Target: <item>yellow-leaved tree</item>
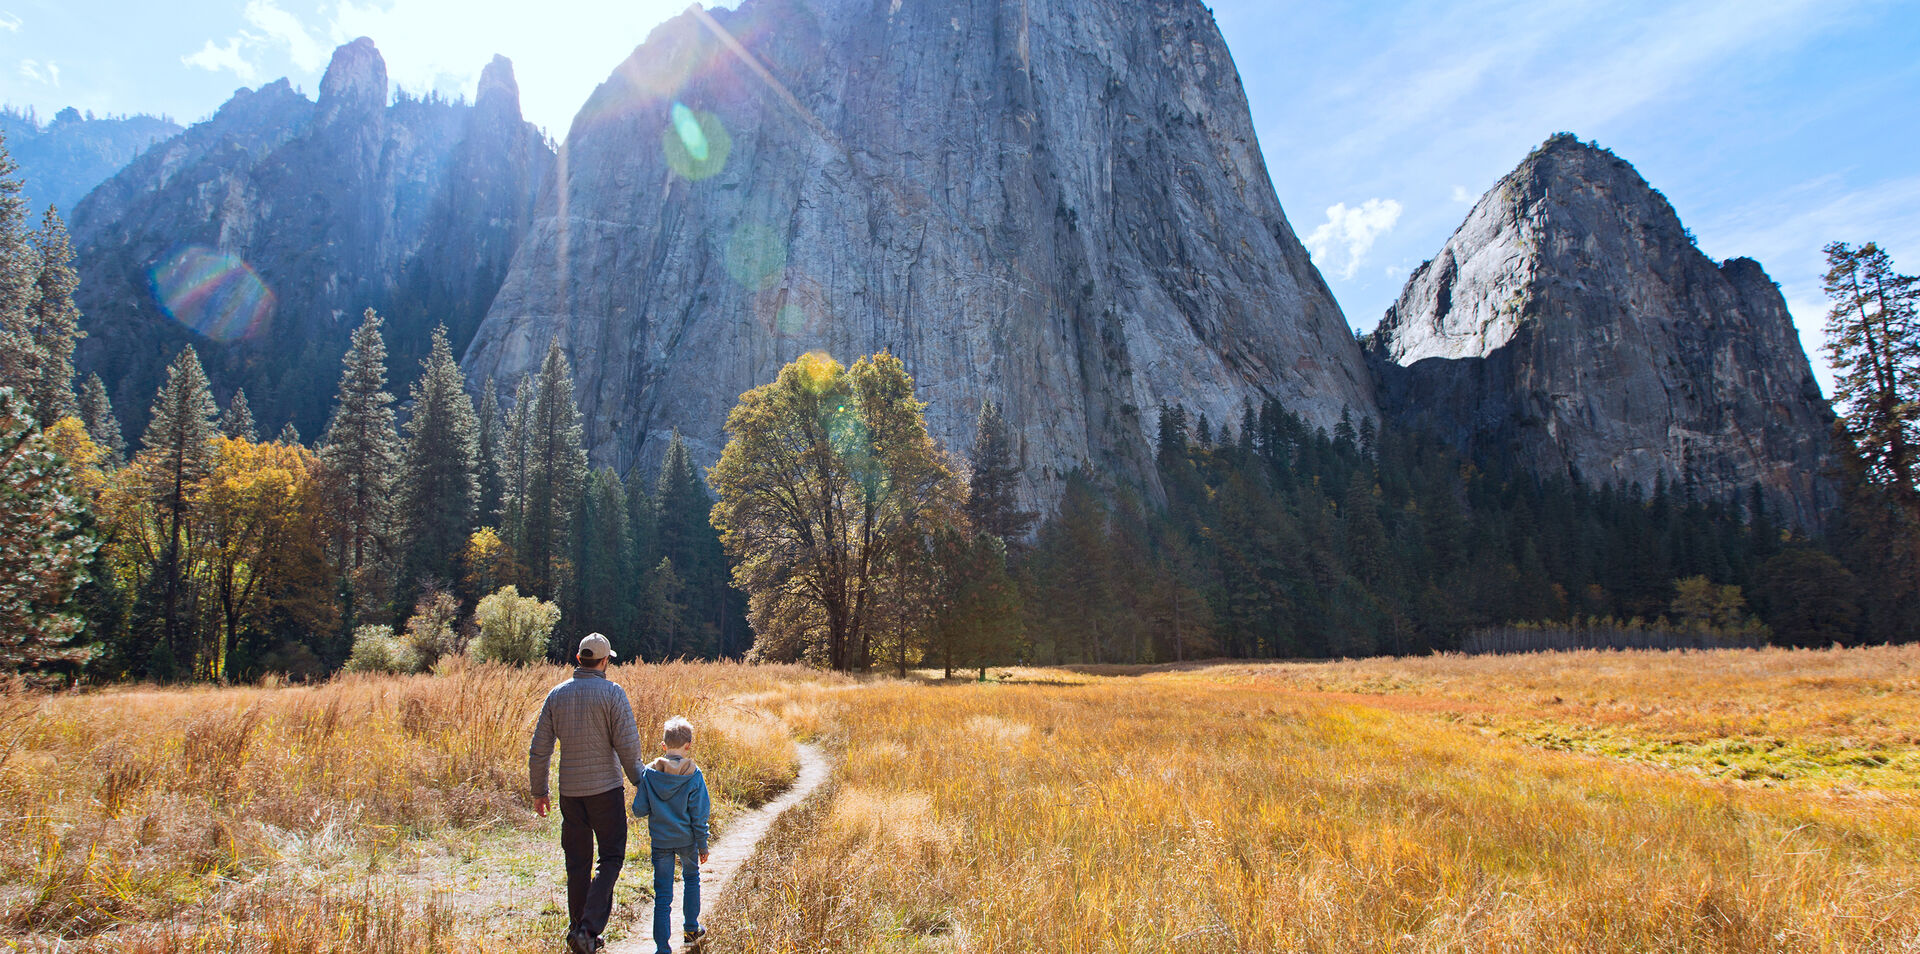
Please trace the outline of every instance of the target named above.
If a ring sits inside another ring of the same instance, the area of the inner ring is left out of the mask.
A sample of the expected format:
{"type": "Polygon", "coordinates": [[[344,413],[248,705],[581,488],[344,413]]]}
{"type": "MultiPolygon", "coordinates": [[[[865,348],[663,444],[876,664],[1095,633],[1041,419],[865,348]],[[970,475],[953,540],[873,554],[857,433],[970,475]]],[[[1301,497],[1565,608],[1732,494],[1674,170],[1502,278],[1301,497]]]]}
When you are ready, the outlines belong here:
{"type": "Polygon", "coordinates": [[[811,353],[786,366],[774,382],[745,393],[726,421],[729,441],[709,479],[720,499],[711,518],[735,564],[734,581],[747,594],[757,656],[770,659],[802,659],[840,671],[868,667],[887,607],[907,599],[912,562],[923,557],[934,534],[963,525],[964,487],[926,430],[923,409],[903,364],[890,353],[875,354],[846,367],[824,354],[811,353]]]}

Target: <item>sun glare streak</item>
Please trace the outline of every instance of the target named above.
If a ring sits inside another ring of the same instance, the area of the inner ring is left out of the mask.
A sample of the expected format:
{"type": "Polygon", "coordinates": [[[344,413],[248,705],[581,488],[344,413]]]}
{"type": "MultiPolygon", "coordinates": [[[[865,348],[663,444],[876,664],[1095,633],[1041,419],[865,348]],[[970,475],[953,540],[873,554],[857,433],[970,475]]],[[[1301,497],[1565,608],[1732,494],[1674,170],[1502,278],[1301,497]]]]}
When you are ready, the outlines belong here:
{"type": "Polygon", "coordinates": [[[697,3],[688,8],[688,13],[693,16],[773,91],[793,113],[801,118],[818,137],[843,155],[848,155],[848,150],[822,121],[811,111],[748,50],[697,3]]]}

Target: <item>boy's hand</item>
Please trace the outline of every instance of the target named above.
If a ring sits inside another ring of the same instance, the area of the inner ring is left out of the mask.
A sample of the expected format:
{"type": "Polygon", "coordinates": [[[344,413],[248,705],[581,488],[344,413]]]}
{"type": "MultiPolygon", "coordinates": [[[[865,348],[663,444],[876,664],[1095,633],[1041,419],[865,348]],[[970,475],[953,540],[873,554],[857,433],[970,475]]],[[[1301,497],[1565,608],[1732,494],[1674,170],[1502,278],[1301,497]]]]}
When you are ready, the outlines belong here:
{"type": "Polygon", "coordinates": [[[550,799],[547,797],[538,797],[534,799],[534,809],[537,815],[543,818],[548,815],[550,808],[550,799]]]}
{"type": "Polygon", "coordinates": [[[699,863],[703,865],[707,863],[709,857],[709,853],[704,852],[699,854],[699,863]]]}

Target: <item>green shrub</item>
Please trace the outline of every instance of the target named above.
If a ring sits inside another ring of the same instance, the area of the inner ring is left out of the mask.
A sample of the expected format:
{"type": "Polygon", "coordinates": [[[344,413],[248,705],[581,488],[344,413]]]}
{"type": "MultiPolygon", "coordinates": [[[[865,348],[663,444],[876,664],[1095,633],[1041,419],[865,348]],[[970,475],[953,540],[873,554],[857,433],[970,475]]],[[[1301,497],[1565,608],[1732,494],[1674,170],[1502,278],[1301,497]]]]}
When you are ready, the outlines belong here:
{"type": "Polygon", "coordinates": [[[471,652],[479,661],[529,664],[544,657],[549,636],[561,615],[557,606],[530,596],[521,597],[516,587],[509,585],[480,600],[475,612],[478,634],[471,645],[471,652]]]}
{"type": "Polygon", "coordinates": [[[416,660],[409,648],[396,637],[390,626],[368,624],[355,628],[353,644],[346,666],[349,671],[395,673],[417,671],[416,660]]]}

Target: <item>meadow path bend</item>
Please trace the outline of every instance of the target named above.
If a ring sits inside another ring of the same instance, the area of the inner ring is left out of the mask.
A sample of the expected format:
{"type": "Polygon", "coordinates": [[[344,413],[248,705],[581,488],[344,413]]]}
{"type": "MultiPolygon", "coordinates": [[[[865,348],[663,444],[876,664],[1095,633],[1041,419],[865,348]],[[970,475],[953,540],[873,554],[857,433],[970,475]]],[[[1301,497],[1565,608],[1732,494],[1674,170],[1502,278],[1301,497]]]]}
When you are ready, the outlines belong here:
{"type": "MultiPolygon", "coordinates": [[[[709,861],[701,868],[701,886],[703,917],[714,909],[738,871],[752,855],[777,818],[816,790],[831,775],[827,756],[816,745],[796,742],[800,770],[795,781],[785,792],[758,808],[734,819],[721,837],[709,845],[709,861]]],[[[652,904],[649,900],[627,928],[632,932],[608,943],[602,954],[653,954],[652,904]]],[[[680,937],[683,920],[683,894],[676,880],[670,923],[674,933],[672,948],[677,951],[685,949],[680,937]]],[[[639,875],[650,884],[652,875],[650,864],[641,864],[637,868],[630,865],[623,877],[639,875]]]]}

